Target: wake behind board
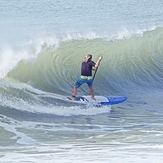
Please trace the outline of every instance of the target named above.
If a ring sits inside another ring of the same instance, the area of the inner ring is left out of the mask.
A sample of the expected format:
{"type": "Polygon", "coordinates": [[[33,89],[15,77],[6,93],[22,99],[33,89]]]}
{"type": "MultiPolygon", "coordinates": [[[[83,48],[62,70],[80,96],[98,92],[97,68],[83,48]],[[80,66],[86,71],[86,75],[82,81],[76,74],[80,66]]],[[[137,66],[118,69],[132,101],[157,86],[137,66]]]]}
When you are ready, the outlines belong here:
{"type": "Polygon", "coordinates": [[[95,96],[95,99],[93,99],[89,96],[78,96],[80,97],[75,97],[75,99],[73,100],[69,97],[67,97],[68,100],[74,102],[84,104],[82,103],[89,104],[93,104],[108,105],[112,105],[121,103],[127,100],[127,97],[123,96],[95,96]]]}

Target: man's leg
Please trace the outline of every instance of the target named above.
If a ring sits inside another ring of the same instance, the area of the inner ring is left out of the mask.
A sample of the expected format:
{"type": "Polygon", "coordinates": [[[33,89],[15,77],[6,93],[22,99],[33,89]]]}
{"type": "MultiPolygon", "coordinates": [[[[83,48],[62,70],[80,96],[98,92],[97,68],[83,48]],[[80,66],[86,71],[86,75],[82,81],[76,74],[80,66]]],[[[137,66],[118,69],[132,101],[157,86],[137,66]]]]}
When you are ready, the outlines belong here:
{"type": "Polygon", "coordinates": [[[75,97],[77,93],[77,89],[74,85],[73,94],[74,98],[75,97]]]}
{"type": "Polygon", "coordinates": [[[94,88],[92,86],[90,89],[91,94],[91,98],[94,99],[94,88]]]}

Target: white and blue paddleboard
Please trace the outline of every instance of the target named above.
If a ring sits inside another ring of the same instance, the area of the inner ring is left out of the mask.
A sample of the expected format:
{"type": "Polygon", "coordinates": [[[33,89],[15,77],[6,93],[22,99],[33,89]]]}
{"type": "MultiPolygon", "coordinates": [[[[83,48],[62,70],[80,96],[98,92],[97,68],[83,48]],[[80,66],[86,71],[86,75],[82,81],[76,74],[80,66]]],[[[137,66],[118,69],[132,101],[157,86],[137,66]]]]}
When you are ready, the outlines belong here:
{"type": "Polygon", "coordinates": [[[80,97],[75,97],[75,99],[73,100],[69,97],[67,97],[67,100],[78,103],[94,104],[107,105],[112,105],[121,103],[127,100],[127,97],[125,96],[95,96],[95,99],[93,99],[89,96],[78,96],[80,97]]]}

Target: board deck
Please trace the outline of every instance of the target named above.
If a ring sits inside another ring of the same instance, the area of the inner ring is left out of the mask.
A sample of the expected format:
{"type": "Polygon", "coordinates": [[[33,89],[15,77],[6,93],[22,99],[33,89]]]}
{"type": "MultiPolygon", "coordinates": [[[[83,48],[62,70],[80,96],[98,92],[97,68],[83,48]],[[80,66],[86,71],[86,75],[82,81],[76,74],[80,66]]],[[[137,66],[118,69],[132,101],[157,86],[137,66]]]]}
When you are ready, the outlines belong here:
{"type": "Polygon", "coordinates": [[[95,96],[95,99],[93,99],[89,96],[78,96],[80,97],[75,97],[75,99],[73,100],[69,97],[67,97],[68,100],[74,102],[79,103],[83,103],[81,104],[85,103],[88,104],[86,103],[95,104],[108,105],[112,105],[121,103],[127,100],[127,97],[125,96],[95,96]]]}

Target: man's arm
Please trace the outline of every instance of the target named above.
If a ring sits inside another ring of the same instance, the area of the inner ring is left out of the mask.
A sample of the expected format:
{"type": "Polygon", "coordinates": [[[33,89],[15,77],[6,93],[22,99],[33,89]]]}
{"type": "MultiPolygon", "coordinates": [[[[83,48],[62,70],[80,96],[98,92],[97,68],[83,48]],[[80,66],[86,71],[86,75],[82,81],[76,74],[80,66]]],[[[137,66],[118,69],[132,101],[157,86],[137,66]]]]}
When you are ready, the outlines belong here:
{"type": "Polygon", "coordinates": [[[95,65],[96,70],[99,66],[100,64],[100,63],[103,58],[101,55],[95,65]]]}

